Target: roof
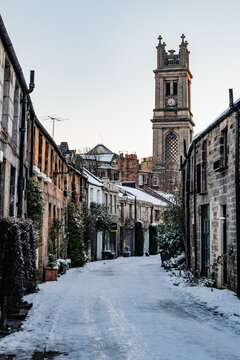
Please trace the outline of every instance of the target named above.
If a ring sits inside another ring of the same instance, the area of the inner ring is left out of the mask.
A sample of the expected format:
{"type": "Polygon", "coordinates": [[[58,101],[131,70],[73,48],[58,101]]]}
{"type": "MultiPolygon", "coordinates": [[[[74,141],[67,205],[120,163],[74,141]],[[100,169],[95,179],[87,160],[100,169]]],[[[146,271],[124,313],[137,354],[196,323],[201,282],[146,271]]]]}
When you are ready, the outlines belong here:
{"type": "Polygon", "coordinates": [[[95,176],[88,170],[85,168],[83,168],[83,172],[84,176],[88,177],[87,178],[89,183],[95,186],[103,187],[103,182],[95,176]]]}
{"type": "Polygon", "coordinates": [[[202,131],[195,135],[193,140],[190,145],[188,151],[189,154],[192,149],[195,142],[196,144],[196,141],[200,139],[204,136],[211,130],[220,123],[231,114],[235,111],[236,108],[240,107],[240,98],[234,102],[234,108],[232,109],[229,107],[222,112],[215,120],[202,131]]]}
{"type": "Polygon", "coordinates": [[[175,202],[174,198],[175,200],[174,194],[167,193],[165,192],[159,191],[152,189],[154,193],[155,192],[156,193],[163,198],[167,199],[165,200],[172,203],[174,203],[175,202]]]}
{"type": "Polygon", "coordinates": [[[93,154],[115,154],[110,150],[106,147],[106,146],[102,144],[99,144],[94,147],[94,148],[87,152],[88,155],[93,154]]]}
{"type": "Polygon", "coordinates": [[[119,168],[115,168],[113,167],[109,164],[99,164],[98,167],[98,169],[106,169],[118,171],[121,170],[119,168]]]}
{"type": "Polygon", "coordinates": [[[117,185],[121,194],[126,193],[127,193],[130,199],[135,199],[136,196],[136,200],[146,202],[155,205],[161,206],[165,206],[167,205],[166,202],[163,201],[158,198],[153,196],[142,190],[138,188],[131,188],[126,186],[118,185],[117,185]]]}
{"type": "Polygon", "coordinates": [[[90,160],[98,162],[103,162],[112,163],[115,159],[119,157],[117,154],[111,153],[107,153],[105,154],[77,154],[84,160],[90,160]]]}

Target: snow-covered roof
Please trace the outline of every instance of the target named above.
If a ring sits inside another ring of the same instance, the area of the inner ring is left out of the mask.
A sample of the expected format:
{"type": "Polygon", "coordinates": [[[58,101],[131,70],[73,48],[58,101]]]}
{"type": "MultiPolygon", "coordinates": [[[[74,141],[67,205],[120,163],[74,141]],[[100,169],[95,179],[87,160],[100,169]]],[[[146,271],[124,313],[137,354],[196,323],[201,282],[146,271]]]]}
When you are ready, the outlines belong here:
{"type": "Polygon", "coordinates": [[[117,168],[112,167],[110,164],[99,164],[98,167],[98,169],[103,169],[116,170],[120,170],[117,168]]]}
{"type": "Polygon", "coordinates": [[[159,191],[155,190],[154,190],[155,192],[167,200],[171,202],[174,202],[174,195],[169,193],[159,191]]]}
{"type": "Polygon", "coordinates": [[[98,162],[108,162],[110,163],[114,161],[118,156],[115,154],[111,153],[109,154],[79,154],[80,157],[84,160],[92,160],[98,162]]]}
{"type": "Polygon", "coordinates": [[[157,198],[138,188],[134,188],[120,185],[117,185],[121,194],[122,197],[123,193],[123,192],[130,196],[128,197],[133,199],[136,197],[137,200],[146,202],[150,203],[154,205],[162,206],[166,206],[167,204],[163,201],[158,198],[157,198]]]}
{"type": "Polygon", "coordinates": [[[89,183],[96,186],[103,187],[103,182],[95,176],[89,171],[85,168],[83,169],[83,173],[87,178],[89,183]]]}

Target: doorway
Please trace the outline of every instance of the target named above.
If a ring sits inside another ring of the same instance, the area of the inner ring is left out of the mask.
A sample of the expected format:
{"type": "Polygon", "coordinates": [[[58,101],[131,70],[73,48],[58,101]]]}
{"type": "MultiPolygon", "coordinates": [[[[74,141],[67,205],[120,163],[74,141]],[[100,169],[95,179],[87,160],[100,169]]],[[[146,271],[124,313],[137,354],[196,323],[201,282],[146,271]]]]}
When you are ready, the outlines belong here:
{"type": "Polygon", "coordinates": [[[210,257],[210,215],[209,206],[208,204],[206,205],[202,205],[201,208],[201,219],[202,249],[202,274],[203,276],[207,276],[209,275],[210,257]]]}

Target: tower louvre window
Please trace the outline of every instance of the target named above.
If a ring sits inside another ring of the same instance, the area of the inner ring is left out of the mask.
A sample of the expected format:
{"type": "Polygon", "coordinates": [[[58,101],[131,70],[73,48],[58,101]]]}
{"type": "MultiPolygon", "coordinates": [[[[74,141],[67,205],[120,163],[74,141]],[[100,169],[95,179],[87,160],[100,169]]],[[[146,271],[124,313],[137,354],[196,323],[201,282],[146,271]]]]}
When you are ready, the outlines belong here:
{"type": "Polygon", "coordinates": [[[176,85],[178,85],[177,82],[173,82],[173,95],[177,95],[178,86],[176,85]]]}
{"type": "Polygon", "coordinates": [[[175,163],[177,160],[178,146],[178,142],[177,135],[172,132],[171,132],[167,134],[165,144],[166,158],[166,162],[169,163],[175,163]]]}
{"type": "Polygon", "coordinates": [[[170,82],[166,82],[166,96],[169,96],[170,94],[170,82]]]}

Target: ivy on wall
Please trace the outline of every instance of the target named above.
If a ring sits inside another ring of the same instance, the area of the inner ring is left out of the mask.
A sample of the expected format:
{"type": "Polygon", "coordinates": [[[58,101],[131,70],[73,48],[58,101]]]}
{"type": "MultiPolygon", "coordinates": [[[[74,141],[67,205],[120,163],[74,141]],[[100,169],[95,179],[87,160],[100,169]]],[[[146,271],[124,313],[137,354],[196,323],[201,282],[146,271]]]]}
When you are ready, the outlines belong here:
{"type": "Polygon", "coordinates": [[[45,204],[44,203],[41,190],[39,185],[31,178],[29,178],[27,182],[27,217],[32,220],[36,230],[40,231],[42,227],[43,221],[43,216],[45,204]]]}
{"type": "Polygon", "coordinates": [[[82,216],[75,204],[71,202],[68,206],[68,219],[67,242],[67,252],[68,256],[71,260],[71,266],[76,267],[80,267],[84,265],[86,261],[85,253],[84,238],[84,230],[82,216]]]}

